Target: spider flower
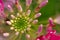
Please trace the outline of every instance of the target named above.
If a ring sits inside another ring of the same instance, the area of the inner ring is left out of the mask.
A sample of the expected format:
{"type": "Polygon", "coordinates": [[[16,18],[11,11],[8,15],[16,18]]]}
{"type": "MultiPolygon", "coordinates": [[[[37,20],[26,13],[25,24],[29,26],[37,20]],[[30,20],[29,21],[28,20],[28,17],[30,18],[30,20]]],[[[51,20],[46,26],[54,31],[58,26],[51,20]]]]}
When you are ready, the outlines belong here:
{"type": "MultiPolygon", "coordinates": [[[[32,0],[26,0],[26,8],[25,8],[26,10],[24,11],[23,7],[22,7],[22,5],[19,3],[19,1],[17,0],[16,0],[14,5],[16,6],[17,9],[17,12],[15,12],[15,10],[12,8],[12,6],[11,6],[12,4],[7,1],[7,2],[5,3],[5,7],[7,7],[11,11],[13,10],[12,14],[9,15],[10,16],[10,18],[7,17],[9,20],[6,19],[5,21],[6,24],[9,24],[7,26],[9,26],[10,31],[9,32],[3,32],[3,34],[2,34],[3,36],[8,38],[8,40],[26,40],[27,39],[27,40],[35,40],[36,37],[33,37],[33,35],[35,36],[36,35],[36,32],[39,34],[39,33],[41,33],[42,30],[43,28],[43,25],[42,24],[38,24],[39,20],[38,20],[38,17],[40,17],[41,16],[41,13],[40,12],[36,12],[31,10],[31,9],[29,9],[30,5],[32,4],[33,1],[32,0]],[[40,28],[37,30],[38,27],[40,28]],[[35,28],[37,31],[35,31],[35,28]],[[24,37],[25,39],[23,39],[24,37]],[[10,31],[12,31],[10,32],[10,31]],[[13,32],[11,33],[11,32],[13,32]],[[34,34],[32,35],[32,34],[34,34]],[[8,2],[8,3],[7,3],[8,2]],[[28,7],[28,8],[27,7],[28,7]]],[[[39,4],[40,5],[40,4],[39,4]]],[[[42,5],[42,4],[41,5],[42,5]]]]}

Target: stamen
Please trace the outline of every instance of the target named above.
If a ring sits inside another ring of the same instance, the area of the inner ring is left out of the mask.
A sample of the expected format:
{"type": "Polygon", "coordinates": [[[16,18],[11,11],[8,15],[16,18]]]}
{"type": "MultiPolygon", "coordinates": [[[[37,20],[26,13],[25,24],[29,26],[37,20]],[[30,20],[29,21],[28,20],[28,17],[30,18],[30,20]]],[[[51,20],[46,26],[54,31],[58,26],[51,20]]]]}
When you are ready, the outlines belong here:
{"type": "Polygon", "coordinates": [[[21,31],[21,33],[24,33],[24,31],[21,31]]]}
{"type": "Polygon", "coordinates": [[[41,13],[37,13],[34,17],[35,18],[37,18],[41,16],[41,13]]]}
{"type": "Polygon", "coordinates": [[[29,18],[29,22],[32,22],[33,21],[32,17],[30,20],[29,18]]]}
{"type": "Polygon", "coordinates": [[[49,21],[50,25],[53,25],[53,19],[51,18],[49,18],[49,21]]]}
{"type": "Polygon", "coordinates": [[[26,34],[26,38],[30,38],[30,35],[28,34],[26,34]]]}
{"type": "Polygon", "coordinates": [[[28,27],[31,27],[31,25],[28,25],[28,27]]]}
{"type": "Polygon", "coordinates": [[[26,0],[26,6],[30,6],[32,2],[32,0],[26,0]]]}
{"type": "Polygon", "coordinates": [[[17,14],[18,18],[20,15],[18,12],[17,14]]]}
{"type": "Polygon", "coordinates": [[[19,34],[19,32],[14,33],[18,36],[19,34]]]}
{"type": "Polygon", "coordinates": [[[11,15],[11,18],[14,19],[16,17],[13,15],[11,15]]]}
{"type": "Polygon", "coordinates": [[[15,21],[11,20],[11,24],[12,23],[15,21]]]}
{"type": "Polygon", "coordinates": [[[8,7],[11,12],[13,12],[13,10],[11,6],[9,4],[8,7]]]}
{"type": "Polygon", "coordinates": [[[21,5],[18,5],[18,9],[21,13],[23,11],[21,5]]]}
{"type": "Polygon", "coordinates": [[[14,30],[14,27],[10,27],[10,30],[14,30]]]}
{"type": "Polygon", "coordinates": [[[42,24],[41,24],[38,29],[38,33],[37,31],[38,34],[42,32],[43,26],[42,24]]]}
{"type": "Polygon", "coordinates": [[[48,3],[48,0],[43,0],[45,1],[41,2],[39,6],[40,8],[44,6],[48,3]]]}
{"type": "Polygon", "coordinates": [[[33,22],[31,23],[35,24],[39,21],[37,20],[33,20],[33,22]]]}
{"type": "Polygon", "coordinates": [[[11,25],[11,22],[10,21],[6,21],[7,24],[10,25],[11,25]]]}
{"type": "Polygon", "coordinates": [[[26,14],[28,17],[30,15],[31,11],[32,10],[28,10],[26,14]]]}
{"type": "Polygon", "coordinates": [[[9,35],[9,33],[3,33],[4,38],[5,37],[8,37],[9,35]]]}
{"type": "Polygon", "coordinates": [[[29,27],[28,26],[27,31],[30,31],[32,29],[29,27]]]}

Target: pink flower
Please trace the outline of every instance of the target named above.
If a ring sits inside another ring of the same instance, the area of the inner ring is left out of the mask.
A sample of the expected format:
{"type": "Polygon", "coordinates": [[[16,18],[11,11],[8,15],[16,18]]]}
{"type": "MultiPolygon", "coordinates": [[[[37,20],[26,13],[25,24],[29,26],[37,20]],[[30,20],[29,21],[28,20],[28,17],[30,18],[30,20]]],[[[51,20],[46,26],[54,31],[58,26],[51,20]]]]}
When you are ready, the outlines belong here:
{"type": "Polygon", "coordinates": [[[60,35],[56,34],[56,30],[53,30],[51,31],[45,35],[42,35],[36,38],[36,40],[60,40],[60,35]]]}
{"type": "Polygon", "coordinates": [[[45,32],[48,32],[44,35],[40,35],[40,36],[35,39],[37,40],[60,40],[60,34],[57,34],[56,30],[51,29],[53,28],[53,21],[50,17],[49,19],[49,24],[47,26],[47,31],[45,32]]]}
{"type": "Polygon", "coordinates": [[[49,40],[60,40],[60,35],[56,34],[56,30],[52,30],[52,31],[47,34],[46,33],[46,38],[49,38],[49,40]]]}
{"type": "Polygon", "coordinates": [[[58,35],[52,35],[50,38],[50,40],[60,40],[60,36],[58,35]]]}

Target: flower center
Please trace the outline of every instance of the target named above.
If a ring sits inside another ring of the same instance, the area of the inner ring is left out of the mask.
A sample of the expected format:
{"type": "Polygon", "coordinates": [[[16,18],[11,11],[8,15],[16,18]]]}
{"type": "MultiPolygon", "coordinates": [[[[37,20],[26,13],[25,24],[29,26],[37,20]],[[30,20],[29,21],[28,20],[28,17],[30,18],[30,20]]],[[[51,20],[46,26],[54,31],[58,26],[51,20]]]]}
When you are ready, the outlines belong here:
{"type": "Polygon", "coordinates": [[[21,31],[27,29],[27,28],[29,24],[28,20],[24,17],[18,17],[14,19],[12,23],[12,25],[17,31],[21,31]]]}

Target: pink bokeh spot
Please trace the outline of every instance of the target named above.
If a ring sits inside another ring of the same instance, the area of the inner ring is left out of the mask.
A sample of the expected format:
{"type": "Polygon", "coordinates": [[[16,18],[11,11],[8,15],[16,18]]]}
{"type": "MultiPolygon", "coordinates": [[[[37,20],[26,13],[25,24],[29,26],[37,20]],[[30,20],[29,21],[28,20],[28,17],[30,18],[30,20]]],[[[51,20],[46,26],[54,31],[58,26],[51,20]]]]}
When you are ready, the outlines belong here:
{"type": "Polygon", "coordinates": [[[4,5],[3,0],[0,0],[0,18],[2,18],[2,19],[6,17],[5,13],[4,12],[4,5]]]}
{"type": "Polygon", "coordinates": [[[0,12],[4,10],[4,7],[3,0],[0,0],[0,12]]]}

